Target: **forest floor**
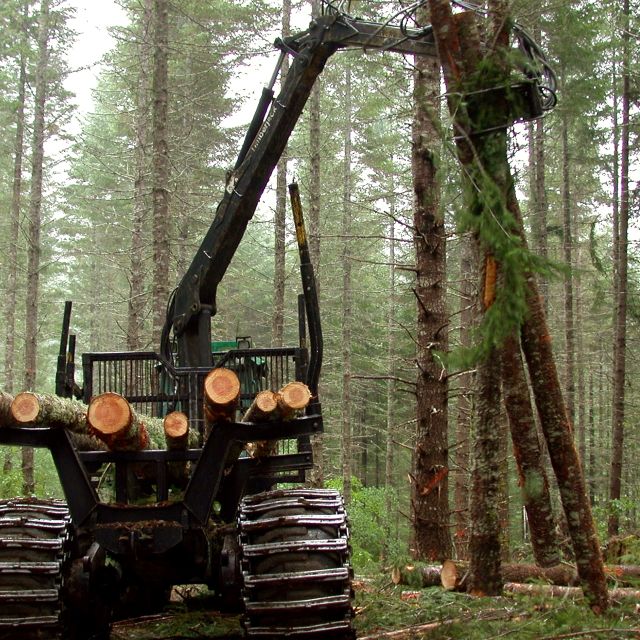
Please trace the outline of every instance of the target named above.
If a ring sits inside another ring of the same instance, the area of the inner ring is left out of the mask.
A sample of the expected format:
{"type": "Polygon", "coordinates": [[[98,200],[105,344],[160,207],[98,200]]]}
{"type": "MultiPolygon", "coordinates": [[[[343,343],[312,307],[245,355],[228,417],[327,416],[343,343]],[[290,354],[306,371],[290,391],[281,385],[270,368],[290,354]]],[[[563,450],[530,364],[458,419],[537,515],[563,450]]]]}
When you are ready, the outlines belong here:
{"type": "MultiPolygon", "coordinates": [[[[407,640],[420,639],[483,640],[487,639],[540,640],[595,640],[640,639],[640,602],[615,603],[605,615],[596,616],[580,601],[566,599],[507,595],[497,598],[474,598],[465,594],[449,592],[437,587],[416,590],[394,585],[388,580],[377,579],[356,580],[356,626],[359,640],[407,640]]],[[[115,623],[110,640],[127,640],[240,639],[242,635],[238,617],[214,612],[209,599],[188,589],[177,589],[166,611],[158,615],[115,623]]]]}

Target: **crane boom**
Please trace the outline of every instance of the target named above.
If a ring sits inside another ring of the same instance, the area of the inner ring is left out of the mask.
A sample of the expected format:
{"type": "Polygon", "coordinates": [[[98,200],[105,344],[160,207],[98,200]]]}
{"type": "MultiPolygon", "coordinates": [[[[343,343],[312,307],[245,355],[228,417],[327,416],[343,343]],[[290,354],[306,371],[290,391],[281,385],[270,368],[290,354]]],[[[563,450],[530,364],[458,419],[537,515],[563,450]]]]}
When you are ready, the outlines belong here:
{"type": "MultiPolygon", "coordinates": [[[[432,28],[410,29],[395,25],[362,21],[337,11],[315,18],[307,30],[286,38],[275,40],[281,56],[269,84],[264,90],[233,170],[229,173],[223,197],[217,208],[213,221],[183,278],[176,289],[168,306],[167,320],[163,331],[161,353],[169,360],[171,356],[170,332],[177,341],[178,359],[181,366],[210,366],[211,317],[216,314],[216,295],[218,287],[256,210],[259,200],[299,118],[316,81],[330,56],[340,49],[357,48],[436,57],[432,28]],[[278,96],[274,98],[274,87],[284,55],[291,55],[293,59],[278,96]]],[[[541,108],[539,113],[528,114],[528,118],[542,115],[541,108]]]]}

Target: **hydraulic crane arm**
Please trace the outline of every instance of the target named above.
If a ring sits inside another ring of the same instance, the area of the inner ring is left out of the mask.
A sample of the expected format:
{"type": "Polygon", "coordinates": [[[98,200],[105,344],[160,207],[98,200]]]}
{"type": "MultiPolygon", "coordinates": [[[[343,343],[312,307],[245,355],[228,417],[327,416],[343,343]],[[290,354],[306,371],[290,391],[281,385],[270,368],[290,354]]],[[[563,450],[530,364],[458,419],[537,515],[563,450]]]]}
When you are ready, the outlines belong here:
{"type": "Polygon", "coordinates": [[[354,48],[385,50],[411,54],[436,56],[431,29],[413,30],[356,20],[342,14],[330,14],[316,18],[307,30],[288,38],[276,40],[276,44],[282,51],[280,60],[269,84],[265,89],[233,170],[228,177],[224,196],[219,204],[213,221],[189,268],[172,296],[163,333],[161,351],[166,358],[170,355],[169,334],[172,329],[177,340],[179,363],[184,366],[210,366],[210,319],[216,312],[216,292],[275,167],[300,116],[317,78],[331,55],[339,49],[354,48]],[[283,57],[288,54],[293,58],[279,95],[274,99],[273,89],[283,57]]]}
{"type": "MultiPolygon", "coordinates": [[[[268,85],[264,90],[233,170],[229,174],[224,195],[218,206],[214,219],[188,270],[170,300],[162,339],[161,352],[167,360],[171,358],[170,334],[172,330],[177,342],[180,366],[211,366],[210,329],[211,318],[216,312],[216,292],[258,204],[259,200],[299,118],[315,83],[330,56],[338,50],[350,48],[390,51],[414,55],[437,56],[431,26],[416,30],[394,25],[362,21],[338,12],[334,12],[314,19],[307,30],[287,38],[277,40],[275,44],[281,51],[280,59],[268,85]],[[284,55],[292,55],[292,63],[276,99],[273,90],[284,55]]],[[[526,117],[538,117],[545,108],[538,98],[536,105],[526,117]]],[[[537,98],[541,93],[535,78],[531,81],[535,90],[529,93],[537,98]]]]}

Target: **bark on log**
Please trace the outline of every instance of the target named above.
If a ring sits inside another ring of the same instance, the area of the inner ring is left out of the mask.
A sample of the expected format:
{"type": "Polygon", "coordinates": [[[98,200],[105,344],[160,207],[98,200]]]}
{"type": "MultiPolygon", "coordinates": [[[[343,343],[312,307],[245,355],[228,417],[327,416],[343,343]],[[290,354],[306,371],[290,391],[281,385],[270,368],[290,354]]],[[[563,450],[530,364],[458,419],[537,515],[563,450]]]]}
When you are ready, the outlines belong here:
{"type": "MultiPolygon", "coordinates": [[[[278,395],[270,390],[266,390],[258,393],[253,402],[243,417],[242,422],[263,422],[277,419],[280,415],[278,401],[278,395]]],[[[277,441],[261,440],[262,441],[250,442],[245,447],[250,456],[255,458],[266,457],[273,455],[277,452],[277,441]]]]}
{"type": "Polygon", "coordinates": [[[297,413],[305,409],[308,405],[311,399],[312,395],[308,387],[304,383],[297,381],[286,384],[278,393],[278,405],[281,416],[285,419],[292,417],[297,413]]]}
{"type": "MultiPolygon", "coordinates": [[[[513,593],[524,595],[532,595],[548,597],[569,598],[580,598],[585,595],[583,589],[579,587],[569,587],[553,585],[525,584],[513,583],[509,582],[504,584],[504,590],[513,593]]],[[[608,591],[610,598],[614,600],[632,600],[636,601],[640,600],[640,590],[619,588],[608,591]]]]}
{"type": "Polygon", "coordinates": [[[13,401],[13,396],[3,391],[0,391],[0,428],[13,425],[13,417],[11,413],[11,404],[13,401]]]}
{"type": "MultiPolygon", "coordinates": [[[[553,356],[550,337],[534,274],[527,272],[526,304],[529,312],[522,323],[521,338],[536,402],[567,520],[582,586],[591,608],[596,612],[602,612],[608,608],[608,597],[602,557],[588,499],[581,465],[574,445],[571,425],[564,401],[553,356]]],[[[492,105],[482,98],[481,86],[475,86],[474,110],[467,105],[467,99],[460,90],[469,84],[477,67],[470,53],[473,47],[460,48],[462,40],[455,28],[450,0],[429,0],[433,29],[439,57],[447,85],[450,111],[455,121],[459,159],[469,175],[479,177],[478,185],[487,185],[485,190],[506,195],[504,205],[516,224],[509,224],[509,219],[502,215],[501,228],[519,237],[525,250],[527,246],[522,218],[506,153],[500,152],[501,160],[494,156],[495,163],[488,162],[486,154],[475,145],[485,143],[487,137],[473,136],[474,130],[469,124],[475,122],[482,124],[482,118],[473,118],[473,110],[490,115],[490,110],[504,111],[506,99],[492,105]],[[481,172],[474,162],[476,157],[482,160],[481,172]]],[[[495,52],[504,51],[509,44],[505,25],[510,23],[506,18],[495,37],[495,52]]],[[[496,70],[502,70],[501,57],[494,60],[496,70]]],[[[477,219],[488,223],[490,216],[477,215],[477,219]]],[[[495,83],[495,74],[482,74],[495,83]]],[[[504,256],[496,255],[500,261],[504,256]]]]}
{"type": "Polygon", "coordinates": [[[63,427],[75,433],[84,434],[88,433],[86,418],[87,406],[75,400],[59,397],[54,395],[40,394],[29,392],[23,392],[16,395],[11,405],[11,414],[16,423],[21,425],[30,424],[63,427]]]}
{"type": "Polygon", "coordinates": [[[550,494],[548,478],[544,467],[542,454],[520,347],[519,335],[513,334],[506,339],[501,351],[502,379],[504,400],[518,472],[522,499],[528,518],[531,531],[531,544],[535,560],[542,567],[553,567],[561,562],[561,556],[550,494]]]}
{"type": "Polygon", "coordinates": [[[408,565],[400,568],[396,566],[392,571],[391,578],[393,583],[403,585],[424,587],[437,586],[441,586],[441,573],[442,569],[441,565],[424,565],[418,566],[408,565]]]}
{"type": "Polygon", "coordinates": [[[259,391],[253,402],[244,415],[242,419],[243,422],[259,422],[271,420],[276,417],[278,406],[278,395],[271,390],[259,391]]]}
{"type": "MultiPolygon", "coordinates": [[[[100,439],[112,450],[139,450],[146,449],[150,446],[158,447],[157,437],[158,425],[154,424],[148,428],[142,418],[134,412],[127,400],[119,394],[108,392],[91,399],[87,413],[87,421],[90,432],[100,439]],[[150,439],[150,429],[155,437],[150,439]]],[[[153,420],[147,419],[148,424],[153,420]]]]}
{"type": "MultiPolygon", "coordinates": [[[[562,564],[551,567],[543,568],[535,564],[521,563],[502,564],[502,574],[505,581],[515,583],[524,583],[530,580],[544,581],[557,586],[577,586],[581,582],[574,565],[562,564]]],[[[442,564],[441,577],[441,585],[448,590],[464,591],[466,587],[466,580],[469,566],[468,562],[457,560],[447,560],[442,564]]],[[[605,569],[605,573],[610,582],[620,585],[635,585],[640,577],[640,566],[624,565],[607,565],[605,569]]]]}
{"type": "Polygon", "coordinates": [[[236,373],[230,369],[222,368],[215,368],[206,376],[204,384],[204,410],[206,425],[206,434],[208,435],[213,425],[219,421],[231,421],[235,420],[240,394],[240,382],[236,373]]]}

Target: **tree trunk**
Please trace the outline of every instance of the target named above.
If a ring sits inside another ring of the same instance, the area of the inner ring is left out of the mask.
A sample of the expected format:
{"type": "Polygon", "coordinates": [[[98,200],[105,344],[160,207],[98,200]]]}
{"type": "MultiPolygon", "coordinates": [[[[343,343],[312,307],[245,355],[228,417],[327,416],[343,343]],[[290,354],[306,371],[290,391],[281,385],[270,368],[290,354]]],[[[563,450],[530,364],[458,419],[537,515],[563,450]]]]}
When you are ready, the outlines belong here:
{"type": "MultiPolygon", "coordinates": [[[[456,472],[455,477],[455,535],[456,557],[461,558],[468,558],[469,516],[470,453],[470,444],[472,437],[472,423],[474,392],[474,376],[472,372],[466,372],[458,377],[458,390],[456,429],[456,438],[454,458],[456,472]]],[[[460,348],[465,349],[471,348],[471,337],[476,315],[475,311],[478,294],[472,274],[476,261],[473,254],[473,245],[469,236],[465,235],[461,237],[460,275],[461,279],[460,320],[460,348]]]]}
{"type": "MultiPolygon", "coordinates": [[[[626,331],[628,268],[629,177],[630,107],[630,68],[629,17],[629,0],[624,0],[623,5],[624,20],[623,39],[623,73],[621,138],[620,173],[620,198],[617,246],[617,279],[615,307],[613,384],[612,421],[612,444],[609,497],[612,502],[621,498],[624,439],[626,352],[626,331]]],[[[619,516],[616,509],[612,509],[608,520],[608,532],[610,536],[617,535],[619,528],[619,516]]]]}
{"type": "MultiPolygon", "coordinates": [[[[310,96],[308,105],[309,121],[309,238],[309,249],[312,263],[314,267],[317,293],[320,298],[321,268],[320,220],[321,186],[321,94],[322,79],[320,76],[315,83],[310,96]]],[[[323,434],[310,436],[313,458],[313,467],[310,471],[308,477],[309,484],[314,487],[322,487],[324,483],[324,468],[323,459],[324,453],[323,434]]],[[[312,18],[320,15],[321,7],[321,0],[310,0],[312,18]]]]}
{"type": "Polygon", "coordinates": [[[502,552],[498,508],[500,484],[499,438],[500,402],[496,396],[500,387],[500,376],[499,357],[497,351],[493,350],[477,367],[477,414],[476,433],[473,452],[474,459],[470,500],[471,506],[470,512],[471,528],[469,540],[470,571],[469,584],[469,591],[475,595],[497,595],[502,591],[501,562],[502,552]]]}
{"type": "MultiPolygon", "coordinates": [[[[416,420],[417,424],[411,500],[414,547],[417,558],[428,561],[441,560],[450,556],[452,544],[449,527],[448,480],[449,469],[448,454],[448,382],[447,373],[437,352],[446,352],[448,348],[448,318],[446,306],[446,237],[443,213],[440,209],[440,188],[437,175],[437,162],[439,139],[435,118],[439,108],[440,76],[437,60],[425,57],[416,57],[414,74],[412,140],[412,172],[414,195],[414,240],[416,259],[417,334],[416,361],[418,370],[416,392],[416,420]]],[[[428,24],[427,9],[419,9],[416,20],[421,24],[428,24]]]]}
{"type": "Polygon", "coordinates": [[[344,500],[346,504],[350,504],[351,498],[352,456],[353,452],[352,441],[351,379],[351,356],[352,286],[351,277],[352,269],[350,240],[352,220],[352,208],[351,204],[352,190],[352,176],[351,172],[352,152],[352,132],[353,122],[351,86],[351,60],[347,56],[346,63],[345,94],[344,99],[345,122],[344,137],[343,190],[343,212],[341,233],[343,237],[342,258],[343,281],[342,286],[342,369],[343,373],[341,417],[342,449],[342,471],[344,500]]]}
{"type": "MultiPolygon", "coordinates": [[[[19,70],[16,105],[16,128],[14,146],[12,191],[9,240],[6,257],[5,303],[4,309],[5,329],[5,348],[4,361],[5,365],[4,382],[4,387],[7,393],[13,393],[14,385],[15,349],[15,327],[17,292],[18,257],[20,222],[22,203],[22,175],[25,135],[26,69],[25,54],[21,51],[19,59],[19,70]]],[[[23,7],[21,36],[23,41],[22,47],[27,48],[28,34],[26,22],[28,14],[28,4],[24,3],[23,7]]],[[[3,471],[6,475],[13,469],[12,455],[8,450],[4,456],[3,471]]]]}
{"type": "Polygon", "coordinates": [[[141,16],[139,22],[139,41],[138,50],[140,71],[137,86],[135,121],[136,139],[132,226],[130,260],[130,297],[128,303],[127,334],[127,350],[139,350],[143,347],[141,332],[144,320],[144,310],[145,306],[144,291],[145,274],[143,266],[145,253],[143,232],[148,210],[148,189],[147,178],[149,171],[148,153],[149,149],[149,133],[148,128],[151,92],[150,82],[152,53],[151,46],[153,15],[153,0],[144,0],[141,16]]]}
{"type": "MultiPolygon", "coordinates": [[[[29,390],[35,389],[37,370],[38,316],[40,291],[41,223],[45,128],[45,114],[48,91],[48,81],[47,70],[49,59],[49,0],[41,0],[38,24],[38,58],[35,76],[35,90],[31,166],[31,188],[29,209],[27,283],[26,302],[25,348],[25,366],[24,389],[29,390]]],[[[32,495],[35,489],[33,448],[25,447],[22,451],[23,494],[32,495]]]]}
{"type": "MultiPolygon", "coordinates": [[[[8,394],[14,393],[15,342],[15,312],[17,297],[17,281],[19,236],[22,199],[22,179],[24,144],[26,89],[26,68],[25,55],[21,51],[19,61],[19,73],[17,91],[17,105],[15,121],[16,127],[14,146],[13,171],[10,232],[6,258],[5,306],[5,354],[4,359],[5,365],[4,388],[8,394]]],[[[28,37],[26,21],[28,12],[28,4],[24,4],[23,9],[22,47],[26,47],[28,37]]],[[[5,472],[11,469],[10,457],[6,457],[5,472]]]]}
{"type": "Polygon", "coordinates": [[[154,0],[154,36],[153,109],[153,278],[153,345],[160,345],[160,337],[166,318],[166,307],[169,296],[170,235],[169,198],[170,189],[169,182],[170,171],[168,139],[168,36],[169,29],[168,8],[168,0],[154,0]]]}
{"type": "MultiPolygon", "coordinates": [[[[285,149],[277,164],[276,175],[276,197],[274,227],[274,298],[272,322],[271,347],[279,347],[283,346],[284,324],[285,288],[286,271],[285,266],[285,253],[287,185],[287,150],[285,149]]],[[[283,0],[282,7],[282,37],[290,36],[291,0],[283,0]]],[[[284,81],[289,69],[289,57],[285,56],[280,73],[281,85],[284,81]]]]}
{"type": "Polygon", "coordinates": [[[575,336],[573,300],[573,254],[572,223],[569,146],[567,114],[563,113],[561,125],[562,157],[562,201],[563,223],[563,250],[564,260],[568,270],[565,274],[564,279],[565,362],[564,371],[565,378],[564,383],[567,410],[570,421],[574,424],[575,418],[574,400],[575,388],[574,372],[575,366],[575,336]]]}
{"type": "MultiPolygon", "coordinates": [[[[548,329],[534,275],[530,275],[528,304],[529,312],[522,329],[522,342],[537,406],[551,461],[558,483],[561,498],[585,595],[594,609],[600,611],[609,607],[600,548],[592,516],[581,465],[573,440],[571,424],[568,418],[553,357],[548,329]]],[[[522,220],[514,193],[510,199],[510,209],[520,226],[521,236],[525,242],[522,220]]]]}
{"type": "MultiPolygon", "coordinates": [[[[386,388],[385,467],[384,483],[385,489],[385,509],[387,514],[392,513],[395,492],[394,473],[395,399],[396,395],[395,366],[396,359],[395,322],[396,297],[395,292],[396,285],[395,268],[396,252],[395,229],[395,198],[393,179],[390,186],[389,208],[390,212],[388,229],[389,239],[388,247],[389,253],[389,291],[387,311],[387,369],[389,377],[386,388]]],[[[392,518],[385,518],[385,556],[388,557],[390,548],[394,539],[392,531],[392,518]]]]}
{"type": "Polygon", "coordinates": [[[505,343],[502,350],[502,380],[505,405],[508,415],[514,454],[518,468],[519,481],[523,501],[531,530],[531,541],[535,560],[541,567],[548,567],[558,564],[561,559],[556,532],[548,481],[543,462],[534,414],[529,394],[529,389],[520,350],[520,341],[512,335],[505,343]]]}
{"type": "MultiPolygon", "coordinates": [[[[578,571],[587,600],[595,611],[603,611],[609,605],[601,555],[579,460],[573,442],[571,430],[554,362],[543,309],[534,276],[529,274],[527,281],[526,302],[529,312],[523,323],[523,346],[542,424],[565,511],[577,561],[578,571]]],[[[469,112],[455,92],[462,77],[475,67],[474,60],[476,53],[466,32],[463,40],[455,26],[450,4],[445,0],[430,0],[432,22],[440,59],[444,70],[450,97],[450,105],[459,131],[469,133],[469,112]],[[463,59],[460,48],[462,40],[469,47],[463,59]]],[[[459,160],[473,176],[475,157],[483,158],[483,169],[491,176],[499,190],[504,190],[506,208],[516,222],[515,232],[520,238],[522,246],[526,248],[524,229],[505,150],[493,144],[491,148],[478,149],[473,147],[471,137],[458,137],[459,160]],[[484,158],[483,153],[490,151],[494,154],[492,158],[484,158]]],[[[508,34],[505,29],[490,41],[498,43],[498,51],[505,47],[508,34]]],[[[477,108],[500,109],[500,104],[484,104],[480,102],[477,108]]],[[[483,137],[475,139],[477,144],[483,144],[483,137]]],[[[478,178],[487,178],[483,172],[478,178]]]]}

